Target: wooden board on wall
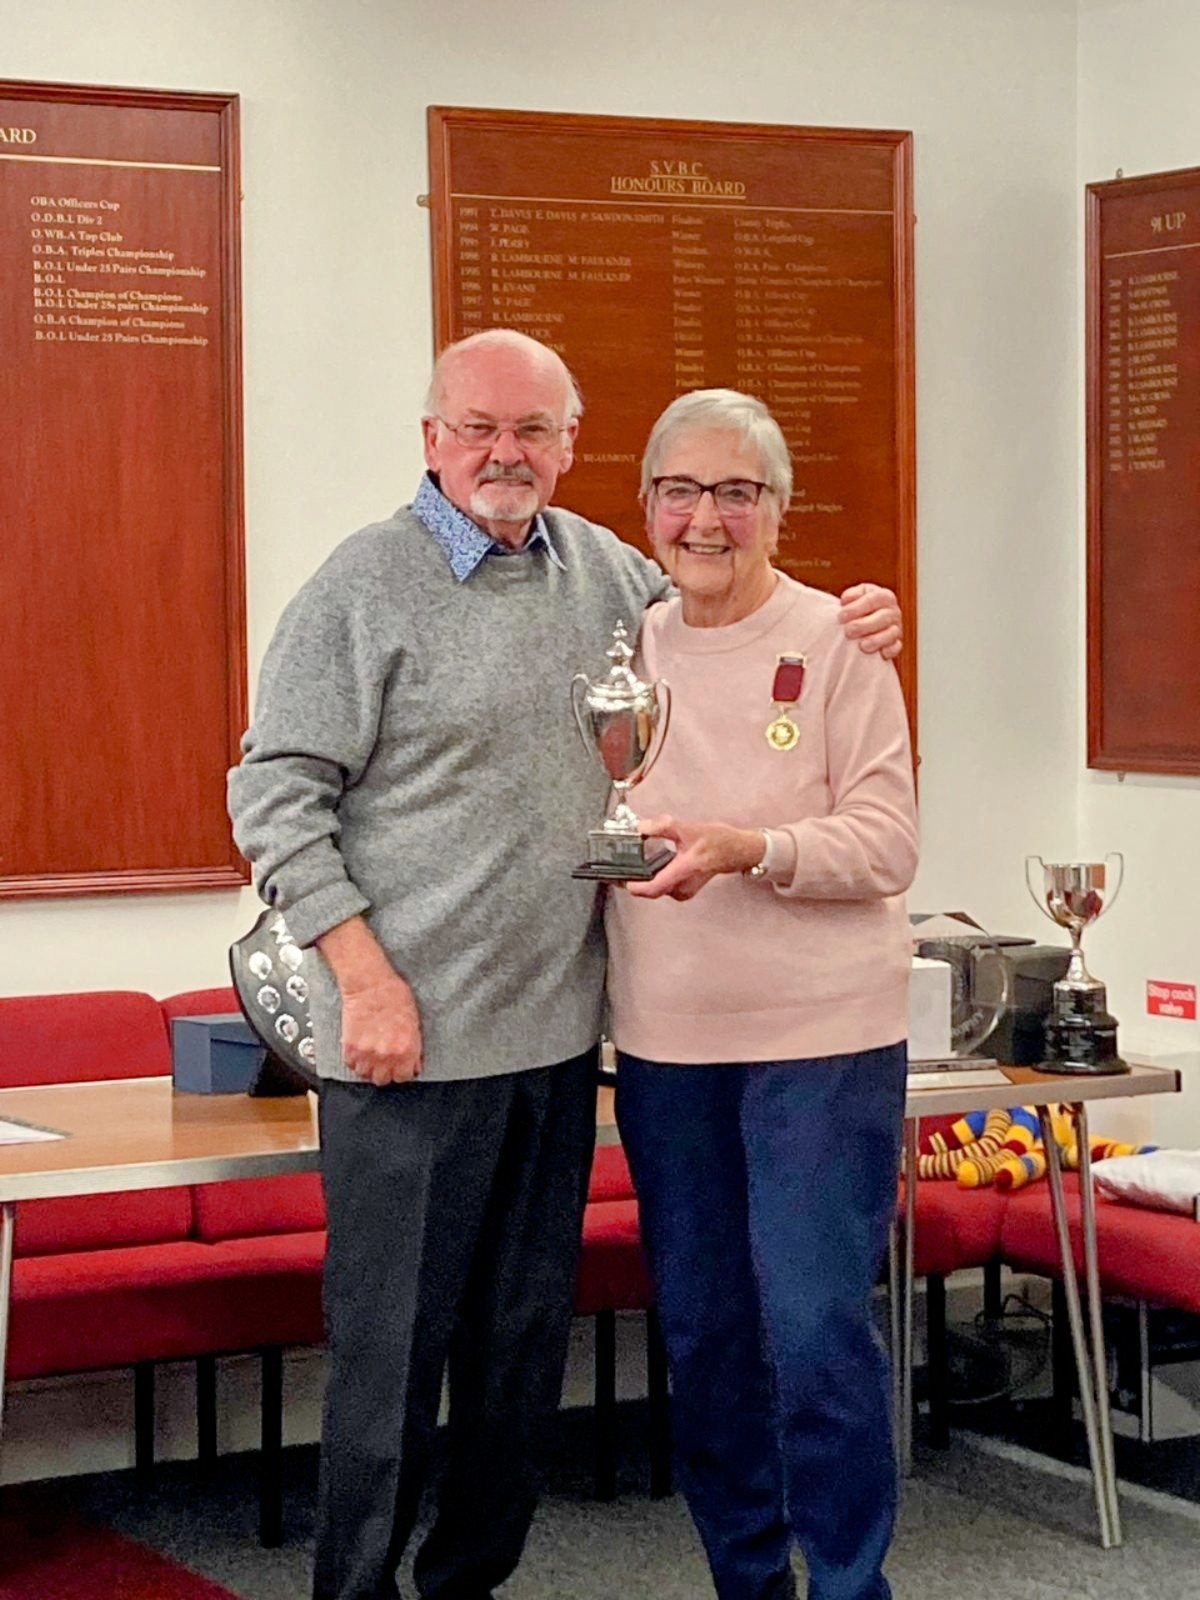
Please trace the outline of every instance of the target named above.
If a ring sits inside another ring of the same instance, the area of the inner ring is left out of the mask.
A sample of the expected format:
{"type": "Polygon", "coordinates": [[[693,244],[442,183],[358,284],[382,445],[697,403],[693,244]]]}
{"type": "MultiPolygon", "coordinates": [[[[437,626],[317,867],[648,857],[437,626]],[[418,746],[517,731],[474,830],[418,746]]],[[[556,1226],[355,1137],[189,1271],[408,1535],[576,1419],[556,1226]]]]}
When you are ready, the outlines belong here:
{"type": "Polygon", "coordinates": [[[226,820],[223,783],[246,716],[241,449],[237,96],[0,82],[0,415],[4,420],[5,462],[0,478],[0,588],[5,623],[0,672],[4,777],[0,785],[0,897],[208,888],[247,881],[226,820]]]}
{"type": "Polygon", "coordinates": [[[792,452],[797,487],[781,541],[779,565],[804,582],[834,591],[866,577],[890,584],[899,595],[906,619],[906,646],[900,665],[911,716],[915,715],[915,483],[912,258],[911,133],[657,120],[431,107],[429,132],[436,347],[488,326],[513,326],[557,348],[577,376],[586,405],[574,469],[559,493],[564,503],[647,549],[637,502],[641,453],[654,417],[681,391],[724,385],[757,394],[777,415],[792,452]]]}
{"type": "Polygon", "coordinates": [[[1088,185],[1087,199],[1088,760],[1092,768],[1200,775],[1200,419],[1200,167],[1088,185]]]}

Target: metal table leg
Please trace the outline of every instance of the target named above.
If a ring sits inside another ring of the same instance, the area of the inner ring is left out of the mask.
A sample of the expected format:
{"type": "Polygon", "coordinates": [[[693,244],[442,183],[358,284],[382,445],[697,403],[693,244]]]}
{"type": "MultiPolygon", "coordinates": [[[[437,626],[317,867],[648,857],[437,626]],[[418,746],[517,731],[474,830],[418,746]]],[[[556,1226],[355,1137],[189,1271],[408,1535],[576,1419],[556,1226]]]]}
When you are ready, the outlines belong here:
{"type": "Polygon", "coordinates": [[[893,1443],[899,1472],[903,1477],[911,1471],[913,1390],[912,1375],[913,1334],[913,1285],[917,1158],[919,1119],[911,1118],[904,1123],[903,1167],[905,1179],[905,1212],[902,1226],[894,1220],[889,1232],[888,1255],[889,1326],[892,1370],[892,1403],[893,1443]]]}
{"type": "Polygon", "coordinates": [[[1098,1264],[1095,1206],[1086,1105],[1081,1102],[1071,1106],[1079,1156],[1079,1183],[1086,1287],[1091,1337],[1091,1348],[1102,1471],[1112,1545],[1121,1546],[1122,1534],[1115,1465],[1105,1341],[1098,1264]]]}
{"type": "MultiPolygon", "coordinates": [[[[1097,1370],[1086,1340],[1066,1211],[1060,1155],[1054,1136],[1049,1106],[1041,1106],[1038,1112],[1046,1158],[1054,1221],[1062,1268],[1062,1280],[1078,1380],[1102,1545],[1105,1550],[1120,1542],[1119,1527],[1115,1537],[1109,1506],[1115,1502],[1115,1492],[1110,1496],[1106,1479],[1104,1448],[1101,1442],[1097,1400],[1097,1370]]],[[[1101,1344],[1098,1354],[1101,1364],[1099,1386],[1104,1385],[1106,1376],[1103,1372],[1103,1348],[1101,1344]]],[[[1085,1257],[1087,1224],[1085,1220],[1085,1257]]],[[[1094,1251],[1094,1215],[1092,1243],[1094,1251]]],[[[1105,1423],[1109,1415],[1105,1406],[1105,1423]]]]}
{"type": "Polygon", "coordinates": [[[15,1221],[15,1205],[10,1202],[0,1204],[0,1442],[3,1436],[3,1423],[7,1342],[11,1295],[11,1283],[15,1221]]]}
{"type": "Polygon", "coordinates": [[[899,1422],[901,1447],[900,1458],[902,1471],[906,1474],[911,1471],[913,1438],[913,1370],[914,1278],[916,1207],[918,1168],[919,1117],[905,1119],[904,1132],[904,1161],[906,1177],[906,1193],[903,1270],[903,1331],[901,1355],[901,1406],[899,1422]]]}

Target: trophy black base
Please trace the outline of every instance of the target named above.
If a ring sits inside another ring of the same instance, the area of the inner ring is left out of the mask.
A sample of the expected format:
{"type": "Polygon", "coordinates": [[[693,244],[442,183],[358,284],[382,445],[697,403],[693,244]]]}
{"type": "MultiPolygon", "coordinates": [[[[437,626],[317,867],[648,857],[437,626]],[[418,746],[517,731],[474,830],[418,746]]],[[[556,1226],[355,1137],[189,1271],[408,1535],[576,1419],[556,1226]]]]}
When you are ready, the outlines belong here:
{"type": "Polygon", "coordinates": [[[1047,1059],[1031,1064],[1033,1070],[1055,1075],[1099,1076],[1124,1074],[1130,1072],[1131,1068],[1122,1058],[1114,1057],[1100,1061],[1047,1059]]]}
{"type": "Polygon", "coordinates": [[[1128,1073],[1131,1067],[1117,1053],[1117,1021],[1106,1011],[1106,994],[1103,986],[1098,984],[1090,989],[1064,989],[1056,985],[1054,1009],[1045,1024],[1046,1058],[1034,1064],[1035,1070],[1064,1075],[1097,1076],[1128,1073]]]}
{"type": "Polygon", "coordinates": [[[586,861],[573,870],[571,876],[578,879],[615,882],[628,881],[650,881],[673,857],[674,851],[669,848],[663,847],[623,861],[586,861]]]}

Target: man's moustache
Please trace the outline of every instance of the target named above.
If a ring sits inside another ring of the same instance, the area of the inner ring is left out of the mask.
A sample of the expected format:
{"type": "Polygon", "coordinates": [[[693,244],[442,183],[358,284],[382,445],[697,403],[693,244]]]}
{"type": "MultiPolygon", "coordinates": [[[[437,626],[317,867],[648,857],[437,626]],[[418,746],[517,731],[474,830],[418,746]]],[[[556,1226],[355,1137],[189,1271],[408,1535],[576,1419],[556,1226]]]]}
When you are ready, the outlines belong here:
{"type": "Polygon", "coordinates": [[[525,468],[512,470],[487,468],[478,477],[477,482],[480,486],[493,482],[534,486],[535,480],[532,472],[525,468]]]}

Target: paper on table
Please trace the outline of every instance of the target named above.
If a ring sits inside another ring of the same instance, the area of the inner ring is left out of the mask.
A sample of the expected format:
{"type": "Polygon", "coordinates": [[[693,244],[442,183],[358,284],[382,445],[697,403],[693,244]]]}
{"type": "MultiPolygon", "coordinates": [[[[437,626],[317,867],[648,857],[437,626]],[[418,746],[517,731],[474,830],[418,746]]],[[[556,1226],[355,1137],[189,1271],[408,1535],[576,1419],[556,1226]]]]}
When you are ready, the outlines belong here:
{"type": "Polygon", "coordinates": [[[0,1119],[0,1145],[42,1142],[61,1139],[66,1135],[56,1131],[11,1119],[0,1119]]]}
{"type": "Polygon", "coordinates": [[[909,1089],[961,1089],[1007,1085],[1010,1081],[1004,1073],[995,1069],[978,1070],[941,1070],[926,1072],[910,1070],[907,1075],[906,1084],[909,1089]]]}

